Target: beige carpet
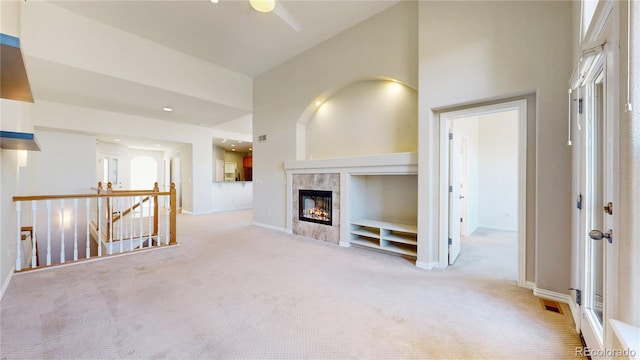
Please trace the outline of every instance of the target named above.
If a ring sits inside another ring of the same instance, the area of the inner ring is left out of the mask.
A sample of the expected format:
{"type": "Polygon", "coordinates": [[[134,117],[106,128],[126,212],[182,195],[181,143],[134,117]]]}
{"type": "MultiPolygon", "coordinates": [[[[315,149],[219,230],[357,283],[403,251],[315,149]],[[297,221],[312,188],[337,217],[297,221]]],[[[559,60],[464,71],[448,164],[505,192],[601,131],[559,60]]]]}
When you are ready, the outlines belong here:
{"type": "Polygon", "coordinates": [[[178,216],[179,246],[105,260],[17,275],[13,279],[1,303],[1,359],[79,358],[210,359],[214,358],[419,359],[516,359],[575,359],[575,347],[581,346],[570,317],[544,310],[531,291],[515,286],[515,239],[508,233],[492,237],[481,234],[464,240],[461,256],[452,268],[442,271],[422,271],[403,258],[361,249],[342,247],[252,226],[250,210],[202,216],[178,216]]]}

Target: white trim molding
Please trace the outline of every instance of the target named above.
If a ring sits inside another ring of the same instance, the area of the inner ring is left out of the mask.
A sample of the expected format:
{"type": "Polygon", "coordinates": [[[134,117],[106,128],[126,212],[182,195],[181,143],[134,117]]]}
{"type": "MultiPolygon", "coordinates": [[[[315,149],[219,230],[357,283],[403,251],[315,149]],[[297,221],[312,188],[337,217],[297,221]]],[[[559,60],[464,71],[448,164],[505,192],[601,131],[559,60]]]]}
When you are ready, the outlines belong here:
{"type": "Polygon", "coordinates": [[[449,194],[448,190],[449,176],[449,150],[448,143],[450,122],[455,119],[514,110],[518,110],[518,223],[518,271],[517,284],[521,287],[526,287],[526,249],[527,245],[526,232],[526,221],[527,205],[526,201],[527,189],[527,99],[522,99],[483,106],[474,107],[455,111],[445,111],[439,114],[440,133],[439,138],[440,165],[439,170],[439,195],[435,200],[439,202],[439,228],[438,241],[439,245],[438,260],[439,264],[448,264],[448,247],[449,209],[448,202],[449,194]]]}
{"type": "Polygon", "coordinates": [[[285,228],[261,223],[257,222],[253,221],[255,222],[252,222],[252,225],[259,227],[277,231],[286,233],[290,234],[292,233],[285,228]]]}

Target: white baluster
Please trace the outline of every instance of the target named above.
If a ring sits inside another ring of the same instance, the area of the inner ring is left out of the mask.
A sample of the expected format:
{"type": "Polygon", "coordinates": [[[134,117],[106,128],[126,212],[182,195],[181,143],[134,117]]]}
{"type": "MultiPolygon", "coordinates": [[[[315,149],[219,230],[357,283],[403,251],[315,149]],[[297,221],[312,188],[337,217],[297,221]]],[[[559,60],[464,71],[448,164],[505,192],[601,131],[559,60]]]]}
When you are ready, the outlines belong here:
{"type": "Polygon", "coordinates": [[[113,255],[113,210],[114,210],[113,206],[114,202],[113,203],[112,198],[109,197],[107,201],[112,206],[109,206],[109,212],[108,216],[109,220],[109,255],[113,255]]]}
{"type": "MultiPolygon", "coordinates": [[[[134,226],[135,212],[131,211],[130,213],[128,223],[129,221],[129,237],[128,235],[129,241],[129,251],[133,251],[134,226]]],[[[135,199],[132,197],[128,197],[129,209],[132,209],[133,205],[134,205],[135,199]]]]}
{"type": "Polygon", "coordinates": [[[98,212],[99,216],[98,217],[98,230],[97,234],[98,240],[98,257],[102,257],[102,243],[101,245],[102,237],[102,218],[103,216],[101,211],[102,209],[102,198],[98,198],[97,200],[98,206],[98,212]]]}
{"type": "Polygon", "coordinates": [[[120,253],[124,252],[123,251],[123,228],[124,224],[123,221],[124,221],[122,208],[121,206],[122,198],[118,197],[117,200],[119,212],[120,213],[118,229],[119,231],[120,253]]]}
{"type": "Polygon", "coordinates": [[[86,250],[85,255],[86,259],[90,259],[90,206],[90,198],[86,198],[86,250]]]}
{"type": "Polygon", "coordinates": [[[75,198],[73,204],[74,202],[74,255],[74,261],[78,261],[78,230],[77,226],[78,218],[78,200],[79,199],[75,198]]]}
{"type": "Polygon", "coordinates": [[[47,252],[46,265],[49,266],[51,265],[51,200],[46,200],[47,218],[47,252]]]}
{"type": "Polygon", "coordinates": [[[140,196],[140,207],[139,205],[140,211],[139,231],[139,248],[142,248],[143,246],[142,242],[143,230],[143,218],[144,220],[143,211],[143,198],[144,197],[140,196]]]}
{"type": "Polygon", "coordinates": [[[36,217],[37,203],[34,199],[31,203],[32,203],[32,252],[31,267],[36,269],[37,265],[37,255],[36,222],[36,217]]]}
{"type": "Polygon", "coordinates": [[[148,221],[148,230],[149,237],[148,239],[149,243],[148,247],[152,247],[153,243],[152,235],[152,209],[153,203],[152,205],[153,197],[149,195],[149,202],[148,221]]]}
{"type": "Polygon", "coordinates": [[[65,262],[65,229],[64,222],[65,204],[64,199],[60,199],[61,214],[61,218],[60,216],[61,221],[60,225],[61,229],[61,234],[60,253],[60,262],[63,263],[65,262]]]}
{"type": "Polygon", "coordinates": [[[17,240],[16,263],[15,269],[18,271],[22,270],[22,241],[21,236],[22,238],[21,229],[21,201],[16,201],[16,222],[17,240]]]}

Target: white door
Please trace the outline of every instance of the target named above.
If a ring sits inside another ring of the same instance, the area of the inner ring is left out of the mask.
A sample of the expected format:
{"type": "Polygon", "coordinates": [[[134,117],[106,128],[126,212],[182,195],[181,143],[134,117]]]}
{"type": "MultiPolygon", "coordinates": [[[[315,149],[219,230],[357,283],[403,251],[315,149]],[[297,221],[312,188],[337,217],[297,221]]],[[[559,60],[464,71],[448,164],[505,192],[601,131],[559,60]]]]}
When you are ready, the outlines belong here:
{"type": "Polygon", "coordinates": [[[461,201],[460,164],[460,142],[453,130],[453,124],[451,124],[449,135],[449,186],[449,264],[453,264],[459,255],[461,247],[460,243],[461,221],[461,201]]]}
{"type": "Polygon", "coordinates": [[[122,188],[122,177],[119,171],[120,166],[121,162],[121,157],[119,156],[108,154],[101,154],[98,161],[97,174],[98,181],[103,183],[103,186],[106,190],[108,182],[111,182],[113,188],[122,188]]]}
{"type": "Polygon", "coordinates": [[[468,142],[467,138],[462,137],[460,143],[460,214],[461,217],[460,222],[460,232],[461,236],[468,236],[468,228],[467,224],[468,210],[467,203],[468,181],[468,176],[467,172],[468,166],[468,142]]]}
{"type": "Polygon", "coordinates": [[[584,179],[582,183],[584,196],[582,227],[580,238],[581,253],[582,255],[580,273],[582,292],[580,328],[592,358],[599,358],[596,354],[606,354],[602,351],[607,347],[605,319],[610,318],[613,314],[606,315],[610,309],[614,294],[610,290],[615,281],[615,274],[606,270],[612,266],[614,260],[612,243],[616,241],[613,229],[613,217],[614,211],[612,202],[613,196],[613,141],[607,141],[610,132],[612,117],[607,108],[606,93],[606,75],[601,58],[595,62],[600,64],[589,74],[587,84],[580,89],[583,103],[584,133],[583,157],[584,161],[584,179]]]}

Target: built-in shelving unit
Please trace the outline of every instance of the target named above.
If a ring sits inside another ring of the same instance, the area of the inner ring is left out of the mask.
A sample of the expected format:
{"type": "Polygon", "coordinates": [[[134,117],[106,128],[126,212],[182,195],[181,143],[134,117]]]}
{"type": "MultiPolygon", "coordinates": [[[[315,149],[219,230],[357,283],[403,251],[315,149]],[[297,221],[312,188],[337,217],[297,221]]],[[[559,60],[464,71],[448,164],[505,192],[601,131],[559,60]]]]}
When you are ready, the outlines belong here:
{"type": "Polygon", "coordinates": [[[403,174],[352,174],[349,179],[350,183],[349,210],[348,229],[346,235],[349,245],[363,247],[412,258],[417,258],[417,175],[409,173],[403,174]]]}
{"type": "Polygon", "coordinates": [[[415,258],[417,257],[417,226],[409,224],[402,224],[390,222],[366,219],[350,220],[350,244],[355,245],[362,246],[415,258]]]}

